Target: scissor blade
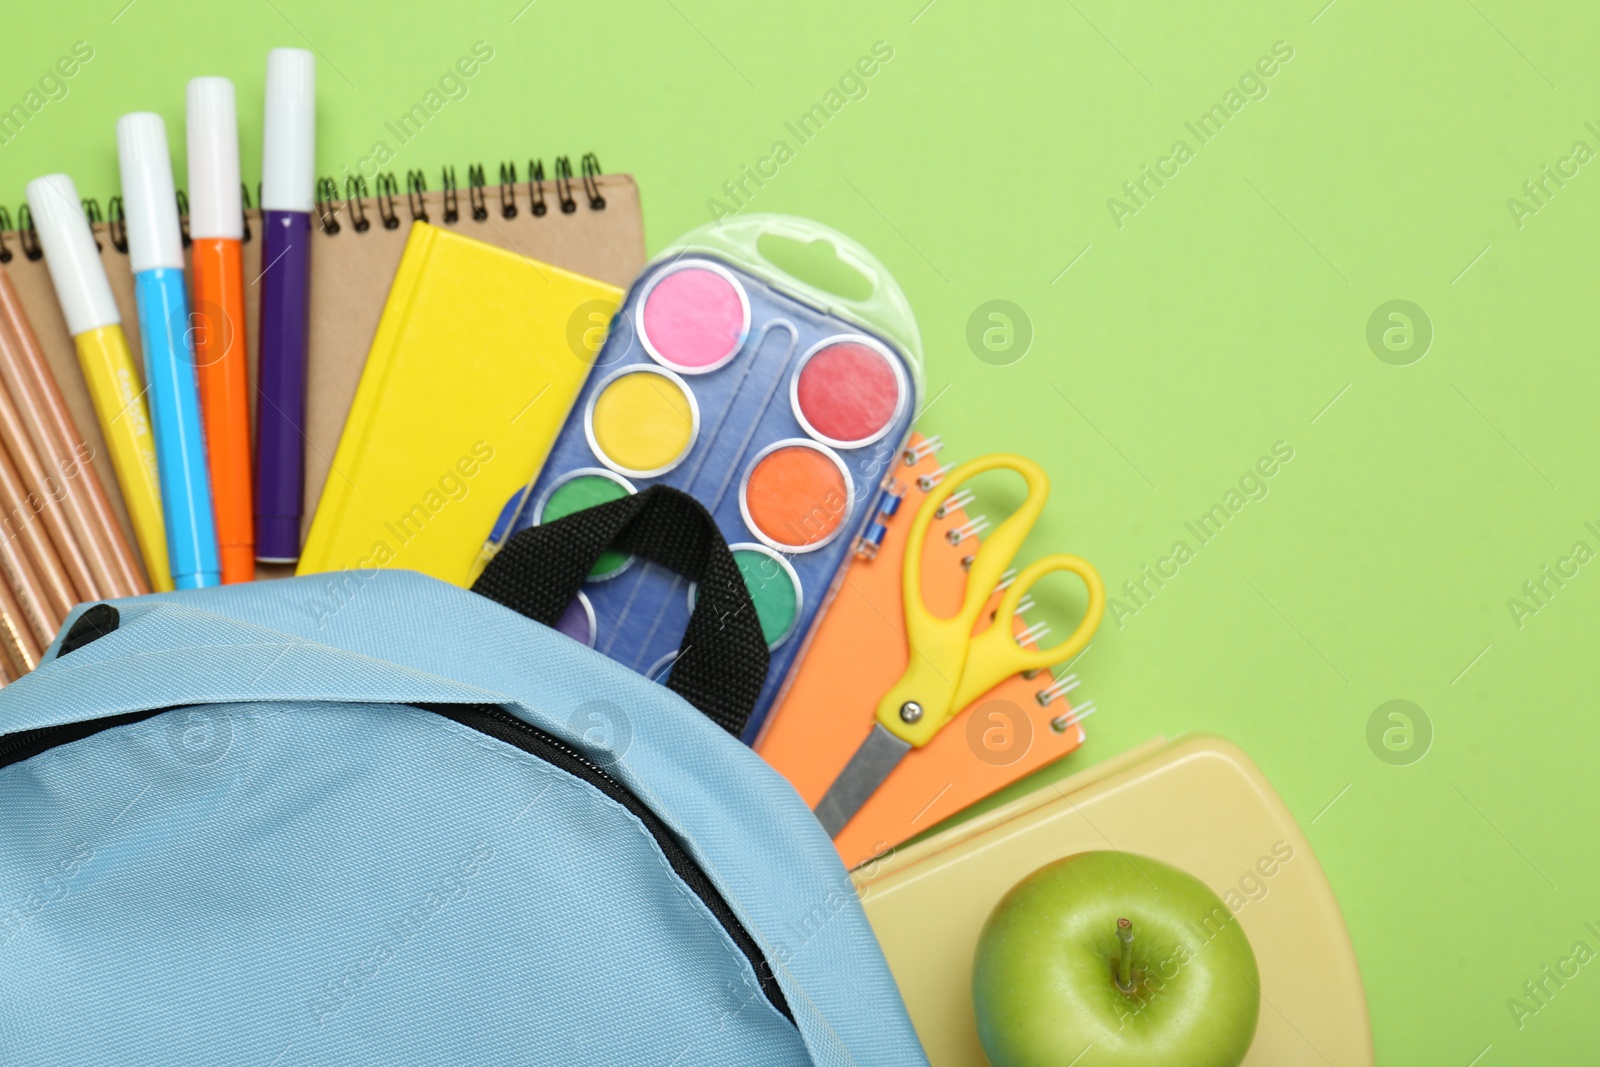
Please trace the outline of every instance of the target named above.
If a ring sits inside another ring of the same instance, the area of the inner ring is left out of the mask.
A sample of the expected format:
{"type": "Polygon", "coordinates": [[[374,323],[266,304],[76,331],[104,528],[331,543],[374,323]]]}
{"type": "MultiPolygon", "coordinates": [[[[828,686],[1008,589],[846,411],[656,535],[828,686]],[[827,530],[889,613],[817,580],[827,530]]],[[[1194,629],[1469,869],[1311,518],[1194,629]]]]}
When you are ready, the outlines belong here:
{"type": "Polygon", "coordinates": [[[872,731],[834,781],[814,810],[816,817],[831,838],[836,836],[895,768],[911,747],[910,743],[900,739],[875,722],[872,731]]]}

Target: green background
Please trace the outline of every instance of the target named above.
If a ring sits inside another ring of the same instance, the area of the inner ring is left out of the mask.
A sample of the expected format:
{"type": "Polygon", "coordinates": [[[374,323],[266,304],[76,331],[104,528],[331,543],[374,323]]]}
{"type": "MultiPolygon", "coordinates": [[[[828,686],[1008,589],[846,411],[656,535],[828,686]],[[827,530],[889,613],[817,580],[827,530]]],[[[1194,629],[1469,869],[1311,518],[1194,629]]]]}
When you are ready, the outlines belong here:
{"type": "MultiPolygon", "coordinates": [[[[355,164],[476,40],[495,56],[391,163],[400,170],[596,151],[607,168],[639,176],[651,250],[709,218],[707,201],[781,137],[797,150],[750,207],[812,216],[858,237],[889,265],[910,296],[923,328],[931,406],[920,423],[960,456],[1011,448],[1044,461],[1056,489],[1029,551],[1073,550],[1096,562],[1114,590],[1187,539],[1196,554],[1135,613],[1110,620],[1076,668],[1097,708],[1087,745],[1060,770],[1075,771],[1160,733],[1210,730],[1239,742],[1264,769],[1308,833],[1341,902],[1364,974],[1382,1064],[1543,1064],[1592,1060],[1600,962],[1586,966],[1518,1029],[1506,1002],[1599,924],[1594,642],[1600,563],[1588,563],[1519,624],[1506,603],[1581,540],[1599,551],[1594,340],[1600,162],[1589,162],[1518,225],[1506,202],[1600,125],[1599,11],[1591,5],[1459,0],[1123,5],[1104,0],[1019,4],[951,0],[789,5],[680,0],[347,4],[291,0],[112,0],[8,10],[0,105],[15,102],[79,39],[95,56],[0,152],[0,200],[15,209],[31,176],[66,169],[88,196],[116,191],[113,120],[126,109],[157,109],[179,130],[187,77],[227,73],[239,84],[246,174],[259,176],[260,78],[267,46],[306,45],[320,53],[319,170],[355,164]],[[1380,361],[1366,343],[1368,317],[1395,298],[1420,305],[1434,332],[1424,358],[1403,367],[1380,361]],[[1396,767],[1368,748],[1368,718],[1394,698],[1415,702],[1434,732],[1425,759],[1396,767]],[[967,343],[969,317],[995,298],[1019,305],[1032,329],[1031,347],[1008,366],[980,360],[967,343]],[[880,40],[894,55],[808,145],[784,130],[880,40]],[[1209,545],[1185,530],[1281,440],[1295,453],[1209,545]],[[1185,130],[1280,40],[1294,53],[1209,144],[1185,130]],[[1195,154],[1119,228],[1106,201],[1182,138],[1195,154]]],[[[1075,605],[1064,586],[1050,605],[1064,623],[1075,605]]]]}

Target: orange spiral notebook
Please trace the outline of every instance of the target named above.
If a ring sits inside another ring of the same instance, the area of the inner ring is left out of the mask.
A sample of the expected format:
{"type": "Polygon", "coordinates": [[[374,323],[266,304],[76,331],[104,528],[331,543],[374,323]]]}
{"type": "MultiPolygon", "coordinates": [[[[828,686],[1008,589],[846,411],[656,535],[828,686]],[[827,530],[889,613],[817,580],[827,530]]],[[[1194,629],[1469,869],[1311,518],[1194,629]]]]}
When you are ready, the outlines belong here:
{"type": "MultiPolygon", "coordinates": [[[[915,435],[894,475],[908,486],[906,496],[890,520],[876,558],[852,560],[787,694],[771,716],[755,749],[796,788],[808,805],[815,806],[873,726],[876,703],[901,675],[909,660],[900,577],[908,527],[926,495],[917,480],[939,471],[938,440],[915,435]]],[[[1082,745],[1085,735],[1080,721],[1093,711],[1092,701],[1073,708],[1066,697],[1078,683],[1074,675],[1012,676],[963,711],[926,746],[909,754],[834,840],[843,861],[853,869],[1082,745]]],[[[966,589],[964,559],[977,551],[977,535],[952,545],[946,533],[967,524],[969,515],[954,507],[931,524],[924,552],[924,597],[931,612],[947,616],[957,611],[966,589]]],[[[1042,624],[1030,626],[1019,616],[1013,623],[1025,648],[1039,644],[1047,632],[1042,624]]]]}

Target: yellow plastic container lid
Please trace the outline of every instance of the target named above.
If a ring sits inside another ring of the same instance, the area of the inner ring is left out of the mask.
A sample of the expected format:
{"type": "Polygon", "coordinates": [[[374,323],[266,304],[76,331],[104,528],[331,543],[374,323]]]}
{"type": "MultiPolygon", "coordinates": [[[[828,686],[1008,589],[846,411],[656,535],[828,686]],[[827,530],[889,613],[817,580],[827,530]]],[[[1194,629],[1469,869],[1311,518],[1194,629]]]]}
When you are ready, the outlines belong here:
{"type": "Polygon", "coordinates": [[[1371,1030],[1361,978],[1340,910],[1311,847],[1263,774],[1238,747],[1218,738],[1192,734],[1169,743],[1162,738],[857,869],[852,876],[927,1053],[934,1067],[984,1067],[969,989],[977,936],[989,912],[1012,885],[1046,863],[1078,852],[1113,849],[1146,855],[1187,871],[1216,891],[1237,915],[1258,958],[1263,999],[1256,1037],[1244,1064],[1249,1067],[1366,1067],[1373,1063],[1371,1030]]]}

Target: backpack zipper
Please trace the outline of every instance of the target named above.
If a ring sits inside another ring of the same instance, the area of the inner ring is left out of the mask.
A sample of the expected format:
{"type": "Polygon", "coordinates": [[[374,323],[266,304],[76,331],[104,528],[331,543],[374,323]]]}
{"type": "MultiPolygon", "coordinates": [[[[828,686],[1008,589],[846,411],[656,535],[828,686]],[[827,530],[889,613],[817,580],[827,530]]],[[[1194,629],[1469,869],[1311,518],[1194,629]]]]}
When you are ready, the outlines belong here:
{"type": "Polygon", "coordinates": [[[171,710],[179,710],[183,705],[127,713],[92,720],[38,728],[0,737],[0,769],[33,757],[55,747],[80,740],[108,729],[139,722],[171,710]]]}
{"type": "MultiPolygon", "coordinates": [[[[437,714],[526,752],[585,782],[630,813],[641,822],[680,879],[705,906],[748,961],[768,1002],[792,1024],[795,1020],[765,955],[713,883],[668,827],[625,786],[592,760],[556,737],[494,705],[418,704],[412,706],[437,714]]],[[[105,730],[146,720],[162,713],[187,707],[178,705],[35,729],[0,737],[0,769],[30,758],[60,745],[75,742],[105,730]]]]}
{"type": "Polygon", "coordinates": [[[791,1023],[795,1020],[765,955],[707,875],[661,819],[632,792],[598,764],[558,738],[493,705],[419,704],[413,706],[435,713],[529,753],[583,781],[628,811],[642,823],[677,875],[701,901],[747,959],[768,1002],[791,1023]]]}

